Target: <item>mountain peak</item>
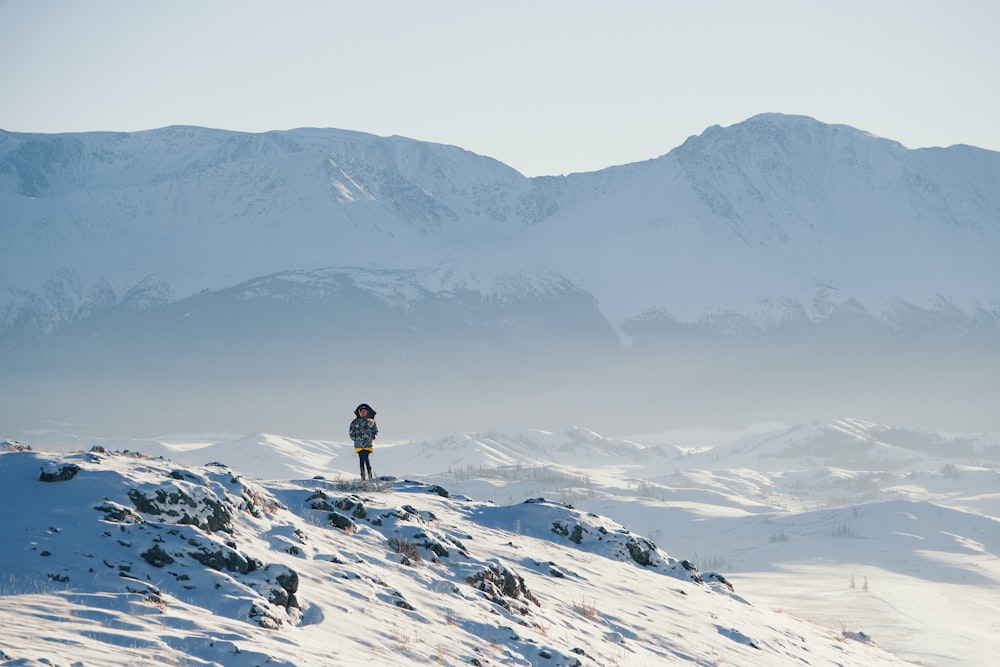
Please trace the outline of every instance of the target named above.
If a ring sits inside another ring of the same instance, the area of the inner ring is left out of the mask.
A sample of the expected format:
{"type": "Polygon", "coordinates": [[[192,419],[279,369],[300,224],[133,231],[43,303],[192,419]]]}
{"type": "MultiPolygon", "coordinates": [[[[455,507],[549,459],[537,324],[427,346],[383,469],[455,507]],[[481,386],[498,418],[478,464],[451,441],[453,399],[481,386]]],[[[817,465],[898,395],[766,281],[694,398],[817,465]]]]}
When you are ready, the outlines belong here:
{"type": "Polygon", "coordinates": [[[810,159],[825,158],[841,150],[858,150],[858,146],[867,146],[866,152],[876,148],[882,151],[906,150],[903,145],[895,141],[883,138],[847,125],[825,123],[805,115],[791,115],[776,113],[762,113],[736,124],[725,127],[714,125],[708,128],[701,134],[690,137],[677,150],[684,154],[693,152],[733,154],[737,152],[764,158],[794,159],[803,154],[810,159]]]}

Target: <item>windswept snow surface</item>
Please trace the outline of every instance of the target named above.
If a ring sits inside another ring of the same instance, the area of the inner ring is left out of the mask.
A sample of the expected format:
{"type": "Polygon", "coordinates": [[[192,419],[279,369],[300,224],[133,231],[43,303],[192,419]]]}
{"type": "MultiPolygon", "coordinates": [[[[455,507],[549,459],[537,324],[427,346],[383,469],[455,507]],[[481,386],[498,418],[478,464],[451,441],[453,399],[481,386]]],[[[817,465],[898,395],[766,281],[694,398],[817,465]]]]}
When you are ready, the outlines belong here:
{"type": "Polygon", "coordinates": [[[654,665],[675,663],[893,665],[905,663],[873,645],[757,605],[732,591],[722,575],[698,572],[612,520],[539,498],[508,506],[479,502],[421,482],[383,480],[363,487],[323,480],[252,482],[224,465],[183,466],[169,461],[95,450],[75,454],[11,451],[1,454],[3,505],[31,510],[6,513],[0,617],[4,629],[0,657],[9,665],[76,664],[281,665],[365,664],[654,665]]]}
{"type": "Polygon", "coordinates": [[[6,506],[31,509],[5,514],[0,614],[5,630],[0,648],[12,664],[101,663],[111,654],[138,665],[151,656],[168,664],[361,664],[368,660],[397,664],[637,665],[677,664],[844,665],[912,664],[973,667],[996,664],[1000,657],[995,608],[1000,586],[1000,435],[944,434],[849,419],[802,425],[761,424],[744,430],[689,430],[612,439],[582,428],[556,432],[522,429],[377,443],[374,461],[380,484],[358,489],[354,451],[347,442],[309,441],[275,435],[162,437],[134,441],[36,433],[26,442],[39,451],[0,453],[0,491],[6,506]],[[161,499],[181,490],[195,500],[216,498],[232,509],[232,532],[207,532],[189,524],[207,521],[207,513],[181,503],[179,516],[153,515],[136,508],[134,489],[161,499]],[[230,549],[259,564],[248,574],[200,567],[190,552],[230,549]],[[488,599],[467,580],[489,569],[514,572],[510,598],[488,599]],[[288,568],[298,575],[298,609],[268,603],[277,575],[288,568]],[[79,451],[111,445],[166,456],[166,460],[79,451]],[[67,482],[39,483],[39,473],[72,465],[81,471],[67,482]],[[389,544],[399,537],[423,545],[409,565],[389,544]],[[141,557],[158,543],[176,562],[156,568],[141,557]],[[347,530],[330,525],[334,512],[347,530]],[[261,618],[280,627],[260,629],[261,618]]]}

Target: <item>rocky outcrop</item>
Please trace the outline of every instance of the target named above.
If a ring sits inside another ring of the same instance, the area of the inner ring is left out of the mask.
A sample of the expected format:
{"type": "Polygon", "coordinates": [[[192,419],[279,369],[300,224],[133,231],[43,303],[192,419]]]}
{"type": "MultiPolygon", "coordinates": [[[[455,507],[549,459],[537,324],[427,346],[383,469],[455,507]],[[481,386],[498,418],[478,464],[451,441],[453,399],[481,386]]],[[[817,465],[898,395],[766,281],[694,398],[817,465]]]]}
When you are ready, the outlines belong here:
{"type": "Polygon", "coordinates": [[[511,611],[516,611],[524,615],[530,614],[530,608],[527,603],[532,603],[536,606],[540,606],[540,602],[531,592],[528,588],[523,577],[506,564],[498,561],[490,565],[481,571],[467,578],[467,583],[483,593],[489,601],[511,611]]]}

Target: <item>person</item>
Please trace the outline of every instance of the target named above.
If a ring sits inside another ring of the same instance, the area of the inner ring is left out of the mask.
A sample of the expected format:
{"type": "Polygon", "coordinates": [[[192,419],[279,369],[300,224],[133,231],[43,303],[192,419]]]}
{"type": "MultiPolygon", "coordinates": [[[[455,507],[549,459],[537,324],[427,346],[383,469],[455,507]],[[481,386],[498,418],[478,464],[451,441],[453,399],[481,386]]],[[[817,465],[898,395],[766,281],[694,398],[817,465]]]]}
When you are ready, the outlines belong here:
{"type": "Polygon", "coordinates": [[[361,479],[372,480],[372,469],[369,456],[373,451],[373,442],[378,433],[378,428],[374,419],[376,412],[367,403],[362,403],[354,411],[356,418],[350,423],[349,434],[354,443],[355,449],[359,456],[361,479]]]}

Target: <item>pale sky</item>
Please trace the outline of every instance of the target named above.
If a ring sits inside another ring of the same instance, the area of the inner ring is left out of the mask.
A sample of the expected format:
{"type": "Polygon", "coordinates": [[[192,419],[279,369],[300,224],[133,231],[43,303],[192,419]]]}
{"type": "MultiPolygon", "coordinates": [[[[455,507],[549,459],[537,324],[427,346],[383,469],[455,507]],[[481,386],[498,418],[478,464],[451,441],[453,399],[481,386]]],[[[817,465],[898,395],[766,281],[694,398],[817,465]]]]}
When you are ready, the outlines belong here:
{"type": "Polygon", "coordinates": [[[23,132],[134,131],[179,124],[255,132],[302,127],[331,127],[452,144],[502,161],[529,176],[589,171],[660,156],[711,125],[730,125],[762,112],[805,114],[825,122],[847,124],[914,148],[964,143],[1000,151],[1000,0],[608,0],[351,0],[166,0],[0,0],[0,129],[23,132]]]}

